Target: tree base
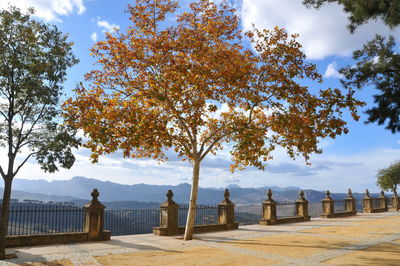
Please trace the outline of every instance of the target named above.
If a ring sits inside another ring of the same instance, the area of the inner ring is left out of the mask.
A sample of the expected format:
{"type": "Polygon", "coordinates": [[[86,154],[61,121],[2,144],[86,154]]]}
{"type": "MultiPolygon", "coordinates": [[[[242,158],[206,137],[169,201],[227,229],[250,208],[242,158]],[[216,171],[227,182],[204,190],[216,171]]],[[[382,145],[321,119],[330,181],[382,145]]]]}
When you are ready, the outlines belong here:
{"type": "Polygon", "coordinates": [[[8,259],[16,259],[19,257],[15,254],[6,254],[5,257],[6,261],[8,259]]]}

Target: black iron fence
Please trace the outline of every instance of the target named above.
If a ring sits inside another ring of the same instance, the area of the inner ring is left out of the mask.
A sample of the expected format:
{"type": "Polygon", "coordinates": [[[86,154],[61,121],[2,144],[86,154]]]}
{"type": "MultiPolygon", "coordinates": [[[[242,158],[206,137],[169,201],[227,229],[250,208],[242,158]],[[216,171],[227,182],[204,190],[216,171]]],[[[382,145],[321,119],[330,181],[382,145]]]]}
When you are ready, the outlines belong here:
{"type": "Polygon", "coordinates": [[[296,205],[297,204],[293,201],[289,202],[276,202],[276,214],[277,218],[281,218],[292,217],[297,216],[296,205]]]}
{"type": "Polygon", "coordinates": [[[22,204],[10,205],[9,216],[8,235],[21,235],[44,234],[56,233],[77,232],[83,232],[83,226],[84,212],[83,207],[58,205],[49,205],[45,204],[41,205],[22,204]]]}
{"type": "MultiPolygon", "coordinates": [[[[216,205],[197,205],[196,208],[195,225],[213,224],[217,224],[218,222],[218,206],[216,205]]],[[[178,219],[178,225],[180,226],[184,226],[186,225],[186,221],[189,209],[189,205],[187,204],[179,204],[178,219]]]]}
{"type": "Polygon", "coordinates": [[[104,230],[110,230],[113,236],[121,235],[140,234],[151,233],[154,227],[158,227],[160,223],[160,209],[149,209],[145,210],[104,210],[104,230]]]}
{"type": "Polygon", "coordinates": [[[378,198],[372,198],[372,204],[374,209],[378,209],[381,208],[381,200],[378,198]]]}
{"type": "Polygon", "coordinates": [[[235,205],[235,221],[240,223],[240,225],[258,224],[262,216],[262,205],[260,204],[245,204],[247,205],[242,204],[239,204],[235,205]]]}
{"type": "Polygon", "coordinates": [[[310,217],[320,217],[320,216],[323,212],[322,204],[319,202],[309,202],[308,207],[308,213],[310,217]]]}
{"type": "MultiPolygon", "coordinates": [[[[84,211],[83,207],[73,206],[42,204],[30,204],[23,203],[10,206],[9,217],[9,226],[8,235],[20,235],[43,234],[74,232],[82,232],[84,225],[84,211]]],[[[160,209],[130,210],[106,210],[104,212],[104,230],[110,230],[113,236],[122,235],[151,233],[154,227],[160,226],[160,209]]],[[[196,225],[209,224],[218,224],[218,205],[197,205],[195,223],[196,225]]],[[[185,226],[188,210],[188,204],[180,204],[179,213],[179,226],[185,226]]]]}
{"type": "Polygon", "coordinates": [[[340,212],[344,212],[346,211],[345,200],[334,200],[334,212],[336,213],[340,212]]]}
{"type": "MultiPolygon", "coordinates": [[[[73,232],[83,232],[84,212],[83,207],[75,206],[40,204],[16,203],[10,205],[8,235],[20,235],[43,234],[73,232]]],[[[151,233],[154,227],[160,226],[160,209],[132,210],[108,210],[106,209],[104,213],[104,230],[110,230],[113,236],[122,235],[151,233]]],[[[258,224],[262,216],[262,204],[239,205],[239,204],[235,206],[235,220],[242,225],[249,224],[258,224]]],[[[197,205],[195,221],[195,225],[210,224],[218,224],[218,205],[197,205]]],[[[277,202],[276,206],[277,214],[277,218],[296,216],[296,207],[295,202],[277,202]]],[[[185,226],[189,208],[188,204],[179,204],[178,221],[179,226],[185,226]]],[[[322,212],[322,207],[321,203],[309,203],[309,215],[312,217],[319,217],[322,212]]],[[[344,200],[335,200],[334,204],[335,212],[340,212],[345,211],[345,204],[344,200]]],[[[357,211],[362,211],[362,199],[356,199],[356,206],[357,211]]],[[[379,208],[380,200],[377,198],[372,200],[374,208],[379,208]]]]}

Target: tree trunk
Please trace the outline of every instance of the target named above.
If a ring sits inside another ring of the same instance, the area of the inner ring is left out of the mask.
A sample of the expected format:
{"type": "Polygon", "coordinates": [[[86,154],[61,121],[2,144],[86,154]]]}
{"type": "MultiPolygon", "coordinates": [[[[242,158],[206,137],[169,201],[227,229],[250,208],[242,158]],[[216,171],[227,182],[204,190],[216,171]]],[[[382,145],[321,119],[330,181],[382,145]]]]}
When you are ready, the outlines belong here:
{"type": "Polygon", "coordinates": [[[6,254],[5,251],[5,238],[8,232],[9,207],[10,202],[11,192],[12,178],[5,177],[4,180],[4,192],[3,196],[1,212],[0,225],[0,259],[5,259],[6,254]]]}
{"type": "Polygon", "coordinates": [[[185,232],[184,236],[184,240],[192,240],[193,238],[193,234],[195,219],[196,209],[196,205],[198,190],[199,179],[200,167],[200,160],[196,159],[193,162],[193,176],[191,192],[188,215],[187,219],[185,232]]]}

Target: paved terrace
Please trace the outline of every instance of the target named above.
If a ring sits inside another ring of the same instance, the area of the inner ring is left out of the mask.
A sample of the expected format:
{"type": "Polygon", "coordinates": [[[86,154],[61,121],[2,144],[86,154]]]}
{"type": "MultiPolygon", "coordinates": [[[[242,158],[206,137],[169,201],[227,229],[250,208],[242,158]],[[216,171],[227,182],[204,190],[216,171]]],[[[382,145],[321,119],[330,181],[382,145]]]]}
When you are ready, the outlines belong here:
{"type": "Polygon", "coordinates": [[[376,214],[360,214],[356,216],[345,218],[324,219],[316,218],[310,222],[284,225],[268,226],[255,225],[241,226],[239,230],[213,233],[197,234],[194,240],[185,242],[176,237],[159,237],[148,234],[112,237],[112,241],[63,245],[43,246],[8,249],[8,253],[16,253],[19,258],[0,262],[0,265],[136,265],[400,265],[400,212],[387,212],[376,214]]]}

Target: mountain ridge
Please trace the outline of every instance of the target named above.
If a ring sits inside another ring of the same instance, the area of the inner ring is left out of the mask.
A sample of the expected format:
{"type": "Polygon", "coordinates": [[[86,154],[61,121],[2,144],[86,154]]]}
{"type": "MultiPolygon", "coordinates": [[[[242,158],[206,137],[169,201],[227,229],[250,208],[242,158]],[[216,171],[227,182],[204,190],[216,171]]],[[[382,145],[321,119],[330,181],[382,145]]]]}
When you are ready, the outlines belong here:
{"type": "MultiPolygon", "coordinates": [[[[191,186],[187,183],[183,183],[174,186],[170,185],[156,185],[142,184],[126,185],[79,176],[66,180],[47,181],[42,179],[36,180],[18,179],[14,179],[13,190],[24,191],[28,193],[37,193],[45,195],[53,195],[59,197],[67,197],[82,200],[80,201],[90,200],[90,193],[95,188],[99,189],[100,195],[99,199],[104,202],[124,201],[147,202],[163,202],[166,198],[166,193],[170,188],[174,193],[174,200],[179,203],[186,203],[189,199],[191,186]]],[[[242,188],[236,185],[230,185],[231,199],[235,204],[251,204],[260,203],[266,199],[266,192],[269,187],[273,192],[273,198],[277,201],[292,201],[297,199],[300,188],[296,187],[291,187],[281,188],[276,186],[255,188],[242,188]]],[[[198,195],[198,204],[216,204],[223,200],[223,188],[204,188],[200,187],[198,195]]],[[[325,192],[308,189],[304,189],[307,199],[311,202],[317,202],[322,200],[325,196],[325,192]]],[[[332,193],[332,198],[337,199],[343,199],[348,193],[332,193]]],[[[352,194],[357,198],[361,198],[363,194],[357,193],[352,194]]]]}

